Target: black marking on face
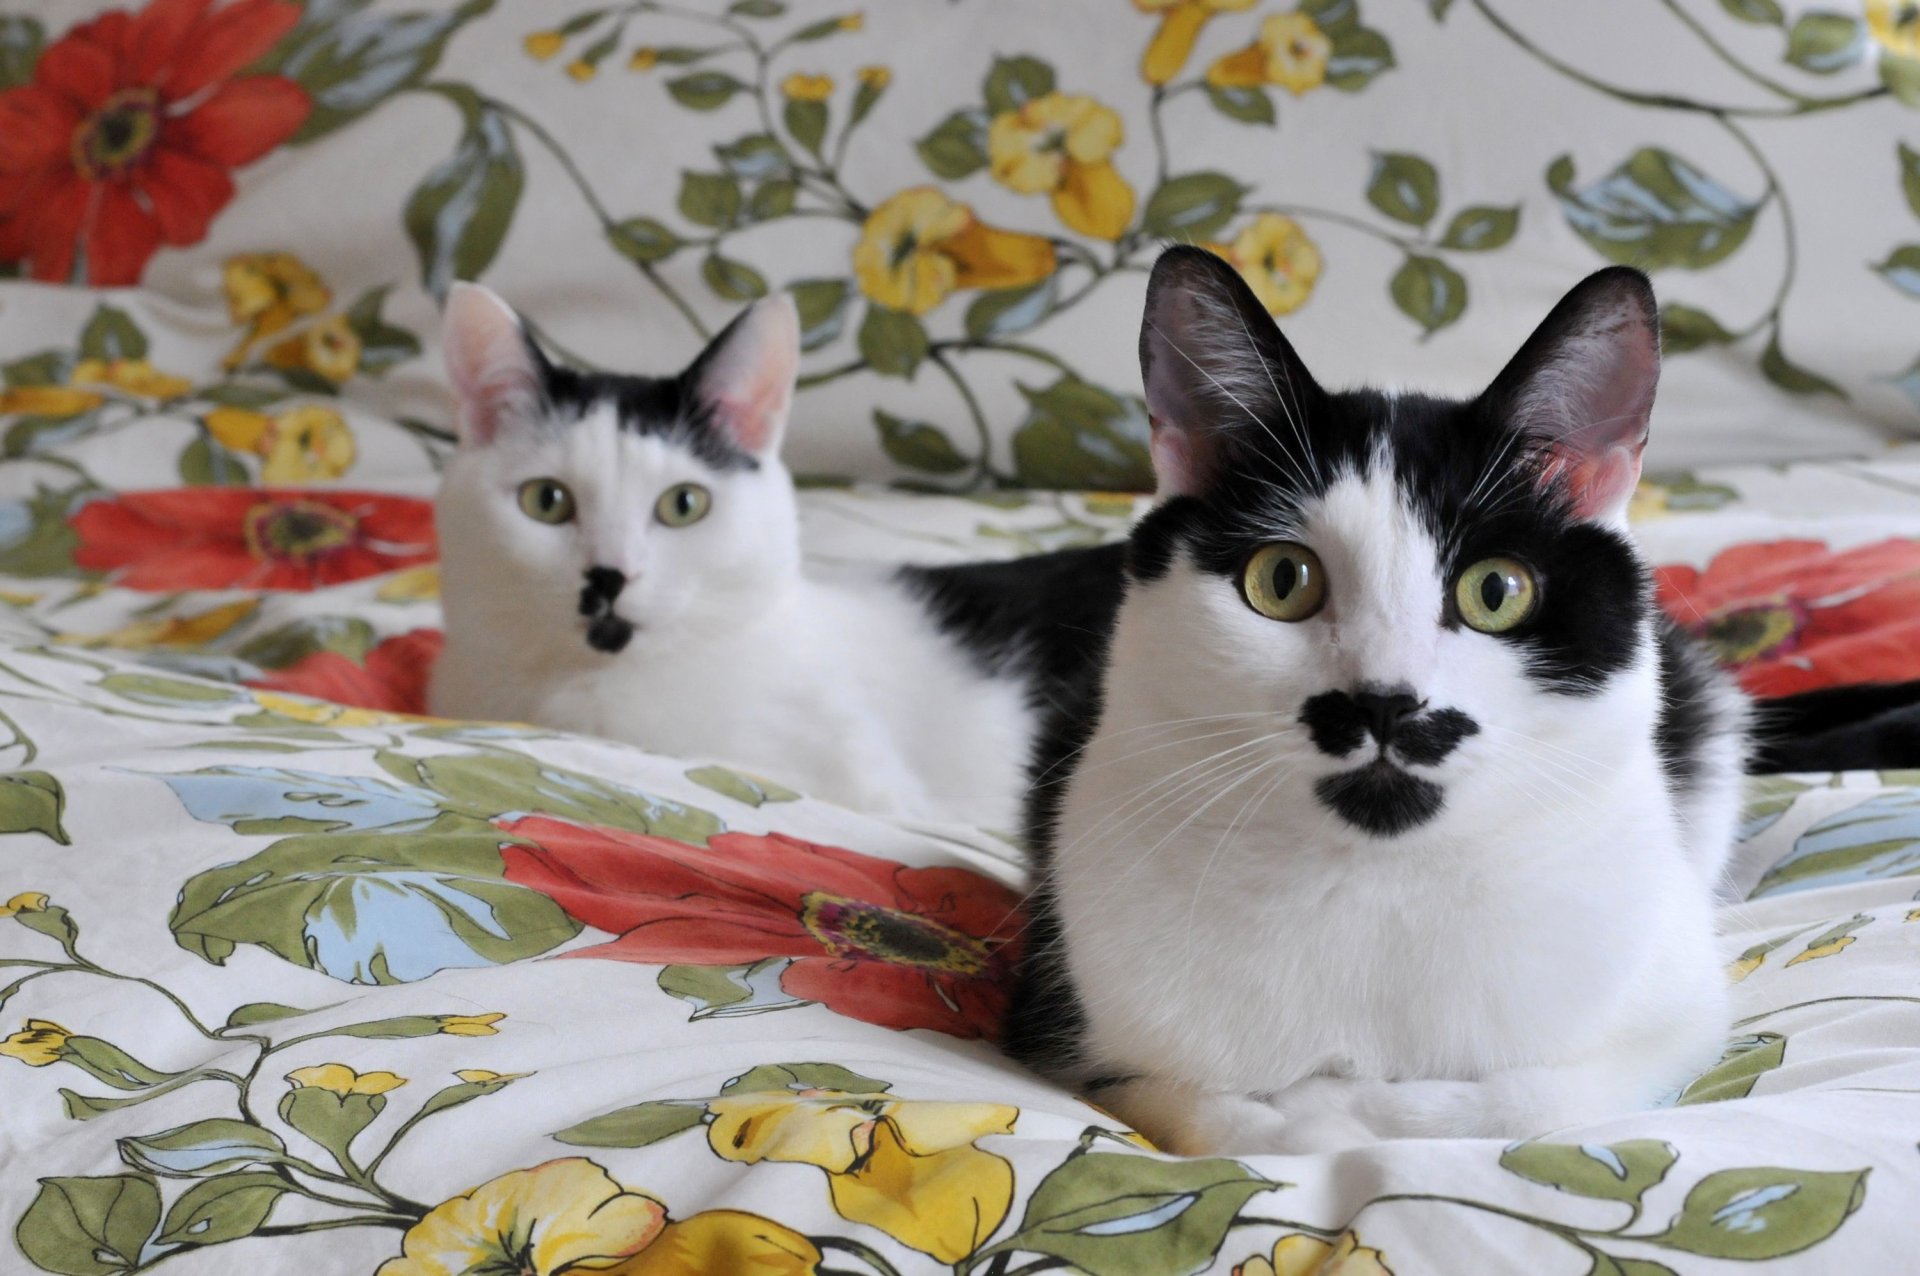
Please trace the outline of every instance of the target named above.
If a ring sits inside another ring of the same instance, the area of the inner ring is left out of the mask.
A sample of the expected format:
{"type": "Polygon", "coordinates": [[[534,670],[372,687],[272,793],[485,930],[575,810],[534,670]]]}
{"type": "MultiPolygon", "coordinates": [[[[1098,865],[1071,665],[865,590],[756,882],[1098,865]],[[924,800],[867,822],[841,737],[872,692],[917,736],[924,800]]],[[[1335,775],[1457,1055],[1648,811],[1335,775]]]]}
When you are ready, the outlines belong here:
{"type": "Polygon", "coordinates": [[[610,654],[622,651],[631,639],[634,627],[631,622],[614,614],[614,604],[628,582],[626,575],[615,568],[595,565],[584,572],[586,580],[579,597],[579,613],[590,620],[587,632],[587,642],[597,650],[610,654]]]}
{"type": "Polygon", "coordinates": [[[696,457],[717,472],[758,470],[758,459],[734,445],[713,423],[711,406],[695,394],[689,372],[669,378],[582,371],[550,361],[530,338],[527,343],[538,372],[537,381],[548,416],[562,420],[580,420],[604,403],[612,407],[620,430],[631,434],[660,436],[688,449],[696,457]]]}
{"type": "Polygon", "coordinates": [[[1445,708],[1409,720],[1404,724],[1394,743],[1394,750],[1408,762],[1424,765],[1437,765],[1452,753],[1463,740],[1478,733],[1479,725],[1471,716],[1456,708],[1445,708]]]}
{"type": "Polygon", "coordinates": [[[1443,791],[1437,784],[1407,772],[1382,758],[1360,768],[1319,779],[1313,789],[1321,802],[1352,826],[1375,837],[1393,837],[1434,819],[1444,805],[1443,791]]]}
{"type": "Polygon", "coordinates": [[[1332,757],[1343,758],[1355,752],[1370,735],[1381,747],[1382,757],[1389,751],[1408,764],[1437,765],[1453,752],[1461,741],[1479,732],[1479,725],[1470,715],[1454,707],[1420,714],[1420,702],[1406,687],[1358,689],[1352,693],[1336,690],[1319,694],[1306,700],[1299,718],[1318,749],[1332,757]]]}

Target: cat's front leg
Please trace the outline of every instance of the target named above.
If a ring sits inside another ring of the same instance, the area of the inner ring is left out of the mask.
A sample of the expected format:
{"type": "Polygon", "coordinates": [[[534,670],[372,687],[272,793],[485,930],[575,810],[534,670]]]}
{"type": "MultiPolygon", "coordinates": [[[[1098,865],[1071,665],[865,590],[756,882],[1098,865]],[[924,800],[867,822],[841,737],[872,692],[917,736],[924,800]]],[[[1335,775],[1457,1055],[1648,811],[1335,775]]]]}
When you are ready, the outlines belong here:
{"type": "Polygon", "coordinates": [[[1374,1141],[1365,1127],[1331,1106],[1311,1116],[1291,1116],[1262,1097],[1213,1090],[1173,1080],[1147,1077],[1114,1084],[1097,1091],[1093,1098],[1140,1133],[1161,1150],[1189,1156],[1317,1151],[1374,1141]]]}

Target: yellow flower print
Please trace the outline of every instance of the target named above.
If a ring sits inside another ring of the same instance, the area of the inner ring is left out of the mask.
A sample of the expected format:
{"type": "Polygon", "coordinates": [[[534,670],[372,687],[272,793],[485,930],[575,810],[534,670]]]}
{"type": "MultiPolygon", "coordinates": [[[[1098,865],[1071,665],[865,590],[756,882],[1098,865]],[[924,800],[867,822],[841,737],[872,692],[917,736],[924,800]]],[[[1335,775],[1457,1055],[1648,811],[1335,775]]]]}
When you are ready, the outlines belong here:
{"type": "Polygon", "coordinates": [[[830,98],[835,88],[833,79],[828,75],[796,73],[786,76],[781,85],[782,94],[789,100],[811,102],[824,102],[830,98]]]}
{"type": "Polygon", "coordinates": [[[201,420],[215,440],[230,451],[251,453],[263,457],[262,478],[267,484],[293,486],[340,477],[352,464],[357,454],[353,432],[336,410],[311,404],[274,416],[243,409],[222,407],[209,410],[201,420]]]}
{"type": "Polygon", "coordinates": [[[1629,522],[1643,521],[1663,517],[1670,513],[1669,500],[1671,493],[1669,487],[1648,479],[1643,479],[1637,485],[1630,499],[1628,511],[1629,522]]]}
{"type": "Polygon", "coordinates": [[[439,599],[441,590],[440,574],[436,563],[403,570],[393,574],[384,580],[376,590],[375,596],[379,601],[391,603],[407,603],[439,599]]]}
{"type": "Polygon", "coordinates": [[[523,47],[529,56],[540,61],[549,60],[559,52],[566,42],[564,34],[556,30],[542,30],[530,34],[523,39],[523,47]]]}
{"type": "Polygon", "coordinates": [[[300,407],[274,418],[273,428],[266,434],[262,478],[267,484],[293,486],[335,478],[351,467],[357,451],[352,432],[336,410],[317,406],[300,407]]]}
{"type": "Polygon", "coordinates": [[[844,1218],[871,1226],[944,1263],[954,1263],[972,1253],[1005,1219],[1015,1189],[1012,1168],[1004,1158],[973,1146],[978,1137],[1011,1133],[1019,1111],[1004,1105],[905,1101],[831,1091],[779,1092],[723,1097],[710,1102],[709,1146],[723,1159],[752,1163],[764,1160],[815,1165],[827,1173],[834,1208],[844,1218]]]}
{"type": "Polygon", "coordinates": [[[440,1033],[445,1035],[478,1037],[496,1035],[498,1030],[494,1025],[508,1016],[503,1013],[496,1012],[478,1015],[438,1015],[440,1033]]]}
{"type": "Polygon", "coordinates": [[[55,641],[66,645],[123,650],[161,649],[190,650],[200,648],[224,635],[258,611],[258,599],[244,599],[198,612],[139,620],[110,632],[99,634],[62,633],[55,636],[55,641]]]}
{"type": "Polygon", "coordinates": [[[50,903],[50,896],[39,892],[27,892],[16,895],[0,906],[0,919],[14,916],[21,913],[36,913],[46,911],[50,903]]]}
{"type": "Polygon", "coordinates": [[[566,73],[577,82],[586,82],[594,78],[597,72],[597,67],[593,62],[582,59],[570,62],[566,67],[566,73]]]}
{"type": "Polygon", "coordinates": [[[1056,264],[1053,244],[1043,237],[993,228],[979,222],[968,205],[955,202],[933,187],[914,187],[895,194],[870,213],[853,253],[854,272],[863,292],[878,304],[917,315],[928,313],[957,288],[1005,289],[1036,283],[1053,273],[1056,264]]]}
{"type": "Polygon", "coordinates": [[[453,1073],[459,1080],[471,1084],[487,1084],[508,1082],[525,1078],[533,1073],[500,1073],[483,1069],[463,1069],[453,1073]]]}
{"type": "Polygon", "coordinates": [[[1233,1276],[1394,1276],[1379,1250],[1359,1245],[1355,1234],[1349,1230],[1333,1242],[1298,1233],[1281,1238],[1274,1247],[1271,1257],[1256,1256],[1233,1268],[1233,1276]]]}
{"type": "Polygon", "coordinates": [[[391,1072],[377,1071],[360,1074],[346,1064],[329,1063],[294,1069],[284,1077],[295,1088],[323,1090],[339,1096],[384,1094],[407,1084],[407,1080],[391,1072]]]}
{"type": "MultiPolygon", "coordinates": [[[[327,701],[267,691],[256,691],[253,698],[260,708],[282,717],[323,727],[346,728],[378,726],[424,720],[417,716],[340,705],[327,701]]],[[[453,1032],[444,1027],[440,1030],[455,1035],[492,1035],[490,1029],[486,1032],[461,1031],[453,1032]]]]}
{"type": "Polygon", "coordinates": [[[1135,7],[1144,12],[1161,14],[1161,22],[1142,59],[1141,74],[1148,84],[1158,86],[1170,82],[1186,64],[1202,27],[1215,13],[1243,11],[1252,7],[1256,0],[1134,0],[1135,7]]]}
{"type": "Polygon", "coordinates": [[[0,1040],[0,1056],[10,1057],[33,1067],[43,1067],[58,1061],[62,1056],[67,1040],[75,1034],[51,1021],[36,1019],[27,1019],[22,1030],[0,1040]]]}
{"type": "Polygon", "coordinates": [[[55,417],[74,416],[100,406],[104,401],[103,395],[63,386],[29,385],[0,389],[0,415],[16,414],[55,417]]]}
{"type": "Polygon", "coordinates": [[[246,361],[255,346],[265,338],[283,332],[301,318],[323,312],[331,300],[330,291],[315,272],[290,253],[274,252],[240,255],[227,260],[222,273],[230,320],[250,330],[223,362],[229,370],[246,361]]]}
{"type": "Polygon", "coordinates": [[[309,370],[337,384],[350,379],[358,369],[363,350],[362,342],[345,317],[337,314],[328,316],[269,349],[265,357],[268,364],[277,368],[309,370]]]}
{"type": "Polygon", "coordinates": [[[1205,76],[1214,87],[1248,87],[1265,83],[1279,86],[1298,96],[1323,84],[1333,44],[1309,14],[1295,12],[1275,15],[1264,20],[1256,43],[1216,61],[1205,76]]]}
{"type": "Polygon", "coordinates": [[[69,378],[69,383],[76,386],[105,385],[139,397],[158,399],[172,398],[185,394],[193,388],[192,381],[155,370],[146,359],[83,359],[77,362],[69,378]]]}
{"type": "Polygon", "coordinates": [[[1060,220],[1074,231],[1108,240],[1118,239],[1131,219],[1136,197],[1109,159],[1125,137],[1119,114],[1090,97],[1051,92],[995,117],[988,128],[988,147],[993,178],[1021,194],[1049,193],[1060,220]]]}
{"type": "Polygon", "coordinates": [[[659,63],[659,49],[649,46],[642,46],[635,49],[629,59],[628,66],[630,70],[643,72],[653,70],[659,63]]]}
{"type": "Polygon", "coordinates": [[[718,1276],[723,1273],[738,1273],[742,1276],[814,1276],[823,1257],[818,1247],[800,1233],[769,1219],[740,1211],[711,1209],[679,1221],[669,1220],[660,1235],[642,1252],[613,1269],[609,1276],[718,1276]]]}
{"type": "Polygon", "coordinates": [[[1236,266],[1262,304],[1274,315],[1290,314],[1306,303],[1322,270],[1323,260],[1317,245],[1294,219],[1270,212],[1259,214],[1227,249],[1225,255],[1236,266]]]}
{"type": "Polygon", "coordinates": [[[840,30],[850,32],[856,32],[862,30],[864,25],[864,13],[859,11],[842,16],[837,23],[840,30]]]}
{"type": "Polygon", "coordinates": [[[625,1271],[622,1261],[642,1252],[662,1233],[665,1207],[651,1196],[625,1189],[594,1162],[581,1158],[564,1158],[505,1174],[437,1206],[404,1234],[401,1256],[382,1263],[375,1276],[451,1276],[474,1272],[501,1272],[524,1276],[549,1276],[612,1269],[625,1271]]]}
{"type": "Polygon", "coordinates": [[[1840,922],[1813,938],[1803,950],[1785,963],[1789,967],[1805,962],[1829,957],[1837,954],[1855,942],[1854,932],[1870,924],[1874,918],[1866,914],[1856,914],[1851,918],[1840,922]]]}
{"type": "Polygon", "coordinates": [[[891,83],[891,70],[885,66],[877,65],[861,67],[856,76],[865,87],[876,92],[886,89],[891,83]]]}
{"type": "Polygon", "coordinates": [[[1869,32],[1888,53],[1899,57],[1920,60],[1920,0],[1865,0],[1865,15],[1869,32]]]}

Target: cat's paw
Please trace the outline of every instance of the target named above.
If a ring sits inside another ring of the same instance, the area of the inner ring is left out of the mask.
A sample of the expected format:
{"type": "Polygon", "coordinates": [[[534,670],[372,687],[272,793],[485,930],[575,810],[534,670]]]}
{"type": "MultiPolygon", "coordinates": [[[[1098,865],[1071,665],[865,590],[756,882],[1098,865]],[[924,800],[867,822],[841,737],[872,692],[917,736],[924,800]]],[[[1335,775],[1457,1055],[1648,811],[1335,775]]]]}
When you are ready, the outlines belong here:
{"type": "Polygon", "coordinates": [[[1185,1156],[1203,1156],[1280,1150],[1272,1144],[1280,1133],[1284,1118],[1270,1106],[1250,1096],[1208,1091],[1171,1081],[1142,1078],[1113,1087],[1100,1093],[1098,1102],[1145,1136],[1157,1149],[1185,1156]]]}

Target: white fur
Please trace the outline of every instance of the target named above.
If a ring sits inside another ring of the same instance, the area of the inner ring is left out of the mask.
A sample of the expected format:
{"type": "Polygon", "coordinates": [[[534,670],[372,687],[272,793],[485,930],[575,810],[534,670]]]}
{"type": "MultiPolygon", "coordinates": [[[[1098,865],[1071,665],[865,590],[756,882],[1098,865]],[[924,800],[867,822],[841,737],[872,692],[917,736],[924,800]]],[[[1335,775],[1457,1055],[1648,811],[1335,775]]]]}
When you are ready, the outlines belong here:
{"type": "MultiPolygon", "coordinates": [[[[983,672],[934,627],[920,602],[881,572],[820,579],[802,565],[793,482],[773,451],[762,452],[758,469],[719,471],[671,438],[620,430],[611,407],[603,405],[578,422],[503,417],[487,442],[468,434],[446,467],[438,502],[447,642],[433,674],[429,703],[436,714],[522,722],[607,736],[681,758],[724,760],[820,797],[873,812],[1015,829],[1033,728],[1023,685],[983,672]],[[577,605],[586,568],[613,567],[630,578],[614,609],[636,629],[626,649],[612,655],[589,647],[577,605]],[[520,512],[516,493],[524,480],[556,478],[571,489],[579,515],[568,525],[543,525],[520,512]],[[665,527],[653,514],[662,491],[688,480],[711,490],[711,511],[689,527],[665,527]]],[[[754,368],[729,354],[710,372],[742,387],[734,404],[772,403],[779,417],[764,441],[776,446],[788,396],[753,384],[754,368]]],[[[448,341],[498,377],[501,340],[448,341]]]]}
{"type": "MultiPolygon", "coordinates": [[[[1089,1018],[1088,1052],[1103,1072],[1139,1075],[1101,1098],[1164,1147],[1187,1153],[1326,1150],[1380,1137],[1526,1135],[1650,1103],[1716,1059],[1729,1018],[1709,892],[1722,852],[1696,851],[1667,791],[1651,736],[1658,692],[1651,634],[1642,634],[1643,659],[1592,697],[1549,696],[1528,683],[1514,648],[1489,636],[1439,625],[1444,590],[1431,537],[1377,466],[1373,478],[1341,477],[1287,534],[1315,548],[1325,566],[1329,600],[1321,614],[1294,626],[1256,615],[1227,582],[1179,558],[1161,579],[1132,586],[1115,629],[1103,719],[1064,795],[1054,863],[1070,973],[1089,1018]],[[1314,798],[1313,781],[1357,764],[1317,753],[1297,718],[1306,697],[1359,682],[1408,683],[1433,707],[1460,707],[1483,728],[1437,766],[1413,768],[1443,786],[1446,806],[1431,822],[1396,837],[1374,838],[1345,825],[1314,798]]],[[[1711,843],[1731,840],[1717,813],[1732,807],[1728,788],[1691,832],[1711,843]]]]}

